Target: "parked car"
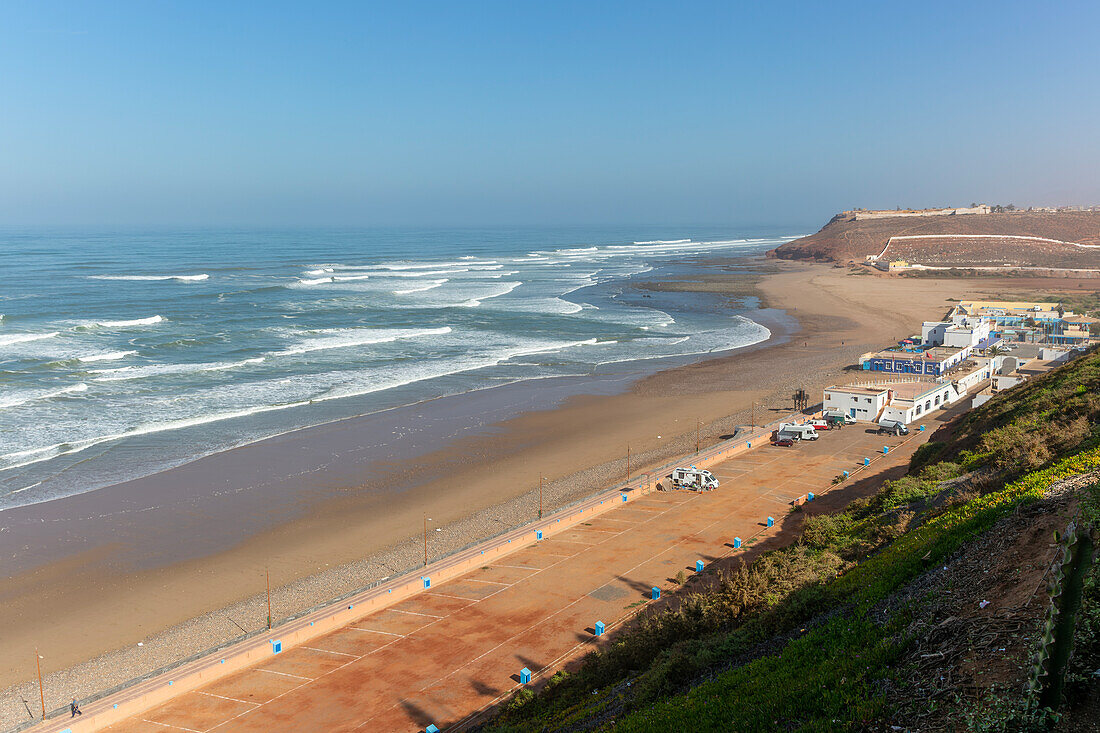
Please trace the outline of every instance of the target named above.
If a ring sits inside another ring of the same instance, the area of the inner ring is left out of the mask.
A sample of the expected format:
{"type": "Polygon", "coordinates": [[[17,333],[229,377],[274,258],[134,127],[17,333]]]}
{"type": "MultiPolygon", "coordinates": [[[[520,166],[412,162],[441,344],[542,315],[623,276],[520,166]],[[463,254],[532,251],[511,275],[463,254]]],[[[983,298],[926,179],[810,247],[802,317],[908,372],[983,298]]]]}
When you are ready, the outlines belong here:
{"type": "Polygon", "coordinates": [[[830,423],[824,419],[814,419],[816,420],[811,420],[808,424],[813,427],[817,431],[822,431],[829,430],[831,427],[830,423]]]}
{"type": "Polygon", "coordinates": [[[795,445],[795,440],[791,438],[787,437],[778,437],[773,440],[772,444],[776,446],[783,447],[791,447],[795,445]]]}

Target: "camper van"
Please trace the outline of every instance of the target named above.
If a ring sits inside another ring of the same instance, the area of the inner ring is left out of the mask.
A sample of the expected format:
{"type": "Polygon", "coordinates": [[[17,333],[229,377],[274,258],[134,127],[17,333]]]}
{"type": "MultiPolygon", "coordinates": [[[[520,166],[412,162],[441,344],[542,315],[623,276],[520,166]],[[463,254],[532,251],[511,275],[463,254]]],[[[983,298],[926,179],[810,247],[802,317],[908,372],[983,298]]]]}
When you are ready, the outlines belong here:
{"type": "Polygon", "coordinates": [[[807,424],[803,425],[788,423],[782,423],[778,429],[779,436],[796,436],[801,440],[817,440],[819,436],[813,426],[807,424]]]}
{"type": "Polygon", "coordinates": [[[718,481],[710,471],[697,469],[693,466],[688,468],[676,468],[669,476],[672,485],[677,488],[684,488],[699,491],[707,491],[718,488],[718,481]]]}

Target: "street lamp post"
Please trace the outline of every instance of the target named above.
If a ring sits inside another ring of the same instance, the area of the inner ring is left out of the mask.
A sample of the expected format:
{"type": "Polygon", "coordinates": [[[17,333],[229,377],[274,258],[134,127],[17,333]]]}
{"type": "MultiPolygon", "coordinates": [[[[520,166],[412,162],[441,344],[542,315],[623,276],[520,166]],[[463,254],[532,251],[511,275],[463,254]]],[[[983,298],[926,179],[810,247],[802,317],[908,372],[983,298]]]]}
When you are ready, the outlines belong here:
{"type": "Polygon", "coordinates": [[[427,533],[427,529],[428,523],[432,519],[426,517],[424,513],[423,536],[424,567],[426,567],[428,563],[427,533]]]}
{"type": "Polygon", "coordinates": [[[46,708],[44,698],[44,689],[41,671],[41,667],[40,660],[43,658],[38,653],[37,646],[35,649],[37,673],[40,691],[40,696],[42,715],[43,720],[45,720],[46,712],[46,708]]]}

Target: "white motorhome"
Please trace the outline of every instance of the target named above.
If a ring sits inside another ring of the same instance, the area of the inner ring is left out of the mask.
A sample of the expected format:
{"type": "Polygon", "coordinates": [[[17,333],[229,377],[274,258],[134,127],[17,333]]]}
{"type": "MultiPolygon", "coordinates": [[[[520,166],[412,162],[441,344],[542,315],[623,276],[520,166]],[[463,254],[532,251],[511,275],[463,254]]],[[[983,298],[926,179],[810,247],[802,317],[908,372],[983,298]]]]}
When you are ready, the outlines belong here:
{"type": "Polygon", "coordinates": [[[800,440],[817,440],[819,436],[815,429],[812,425],[804,424],[782,423],[778,429],[778,435],[793,437],[800,440]]]}
{"type": "Polygon", "coordinates": [[[676,468],[668,477],[675,488],[685,488],[700,491],[712,490],[718,488],[718,480],[710,471],[698,469],[693,466],[686,468],[676,468]]]}

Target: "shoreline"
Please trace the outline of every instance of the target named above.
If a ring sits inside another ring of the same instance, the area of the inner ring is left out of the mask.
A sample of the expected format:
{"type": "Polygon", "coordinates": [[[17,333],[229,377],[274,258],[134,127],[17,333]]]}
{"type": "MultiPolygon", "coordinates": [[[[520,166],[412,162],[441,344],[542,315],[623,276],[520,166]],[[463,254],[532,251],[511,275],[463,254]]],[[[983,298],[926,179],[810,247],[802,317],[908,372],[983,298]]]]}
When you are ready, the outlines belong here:
{"type": "MultiPolygon", "coordinates": [[[[50,610],[32,617],[29,603],[20,615],[6,602],[7,630],[20,632],[7,647],[21,660],[24,647],[43,637],[54,646],[43,649],[50,686],[84,696],[201,649],[264,624],[264,568],[271,570],[276,619],[416,566],[422,558],[419,529],[426,497],[432,496],[433,529],[429,551],[431,558],[495,533],[536,512],[538,474],[551,478],[544,491],[545,506],[552,509],[591,493],[623,476],[625,460],[614,456],[629,442],[635,467],[689,454],[695,445],[696,419],[703,420],[702,441],[706,446],[748,422],[749,403],[756,400],[758,425],[778,403],[789,411],[792,388],[817,389],[843,373],[843,367],[890,335],[904,336],[932,310],[948,305],[944,293],[956,294],[966,286],[958,281],[918,280],[893,314],[882,307],[882,298],[897,299],[898,284],[875,278],[853,277],[844,270],[800,263],[779,265],[756,283],[765,305],[779,306],[798,322],[797,330],[720,356],[660,371],[637,380],[620,394],[573,396],[552,409],[524,412],[491,426],[485,435],[461,437],[424,458],[445,473],[382,503],[354,493],[327,501],[298,518],[248,538],[227,551],[137,572],[86,575],[82,583],[85,599],[76,609],[65,608],[64,593],[38,594],[33,605],[50,610]],[[89,640],[89,618],[112,618],[110,625],[96,624],[89,640]],[[90,586],[98,597],[87,599],[90,586]]],[[[55,586],[103,559],[104,547],[66,562],[45,566],[32,573],[40,587],[55,586]]],[[[660,288],[710,288],[709,292],[744,293],[744,273],[718,272],[683,283],[659,283],[660,288]]],[[[0,702],[0,721],[19,714],[18,689],[9,689],[0,702]]],[[[4,687],[30,678],[13,658],[0,681],[4,687]]],[[[0,584],[0,598],[13,599],[11,583],[0,584]]]]}

